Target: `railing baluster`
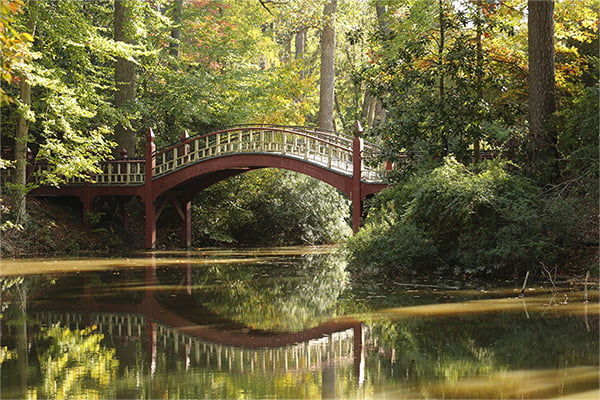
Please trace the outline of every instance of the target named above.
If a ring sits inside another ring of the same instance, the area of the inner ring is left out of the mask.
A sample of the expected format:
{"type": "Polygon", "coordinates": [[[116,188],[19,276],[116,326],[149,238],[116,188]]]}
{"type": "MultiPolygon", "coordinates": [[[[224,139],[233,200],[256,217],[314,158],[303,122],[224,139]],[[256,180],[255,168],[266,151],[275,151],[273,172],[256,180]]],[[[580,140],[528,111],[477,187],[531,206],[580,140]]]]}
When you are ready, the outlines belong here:
{"type": "Polygon", "coordinates": [[[108,184],[112,183],[112,164],[108,163],[110,164],[107,164],[107,182],[108,184]]]}
{"type": "Polygon", "coordinates": [[[283,135],[283,139],[282,154],[286,155],[287,137],[286,132],[283,132],[282,135],[283,135]]]}

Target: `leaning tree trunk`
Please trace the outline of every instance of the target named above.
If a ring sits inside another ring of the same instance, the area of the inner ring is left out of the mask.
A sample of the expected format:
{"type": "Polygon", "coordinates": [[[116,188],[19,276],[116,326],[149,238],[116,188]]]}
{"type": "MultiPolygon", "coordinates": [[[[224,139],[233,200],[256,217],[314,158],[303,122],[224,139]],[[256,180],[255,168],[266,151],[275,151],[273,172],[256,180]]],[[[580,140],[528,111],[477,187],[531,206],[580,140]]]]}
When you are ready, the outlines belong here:
{"type": "Polygon", "coordinates": [[[337,6],[337,0],[331,0],[325,5],[324,12],[325,24],[322,31],[321,42],[320,91],[319,116],[319,127],[325,129],[334,130],[334,105],[335,61],[335,49],[336,43],[334,21],[334,17],[337,6]]]}
{"type": "MultiPolygon", "coordinates": [[[[132,62],[122,57],[117,57],[115,69],[115,81],[116,89],[114,97],[114,105],[117,109],[122,108],[128,104],[135,102],[136,97],[135,78],[135,64],[132,62]]],[[[133,43],[133,27],[131,26],[132,16],[132,7],[131,2],[136,0],[114,0],[114,40],[129,43],[133,43]]],[[[136,139],[135,132],[129,128],[124,124],[119,122],[115,128],[115,140],[118,146],[114,151],[114,156],[118,158],[120,156],[122,149],[126,150],[130,156],[135,156],[136,139]]]]}
{"type": "Polygon", "coordinates": [[[558,168],[557,135],[550,123],[552,116],[556,109],[555,64],[554,41],[554,0],[529,0],[528,5],[528,46],[529,68],[529,138],[528,149],[531,172],[541,175],[544,180],[551,181],[558,177],[558,168]]]}

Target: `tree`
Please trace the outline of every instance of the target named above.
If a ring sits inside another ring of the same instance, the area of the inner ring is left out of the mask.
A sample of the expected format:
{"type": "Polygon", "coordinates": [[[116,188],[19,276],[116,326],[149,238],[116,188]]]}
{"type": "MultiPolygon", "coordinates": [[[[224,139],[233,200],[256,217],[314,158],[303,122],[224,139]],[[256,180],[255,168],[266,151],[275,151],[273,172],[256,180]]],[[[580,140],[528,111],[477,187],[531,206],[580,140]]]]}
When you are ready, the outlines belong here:
{"type": "Polygon", "coordinates": [[[183,13],[183,0],[174,0],[172,7],[172,13],[173,27],[171,31],[171,35],[172,41],[170,45],[170,54],[175,57],[179,57],[180,47],[181,32],[181,28],[183,13]]]}
{"type": "MultiPolygon", "coordinates": [[[[14,182],[16,190],[16,204],[17,208],[16,223],[21,223],[26,217],[26,188],[27,180],[26,171],[28,159],[27,158],[29,123],[32,117],[30,113],[31,99],[31,78],[24,70],[20,80],[19,89],[19,109],[15,139],[15,178],[14,182]]],[[[37,0],[29,0],[28,5],[28,14],[26,26],[27,32],[32,38],[35,31],[36,21],[37,0]]]]}
{"type": "MultiPolygon", "coordinates": [[[[22,13],[25,5],[24,0],[11,0],[0,3],[0,21],[1,59],[1,78],[6,84],[10,85],[15,83],[20,80],[19,72],[31,58],[30,45],[33,40],[31,33],[22,31],[18,25],[17,20],[17,15],[22,13]]],[[[2,86],[0,89],[0,104],[4,106],[14,102],[14,98],[12,98],[2,86]]]]}
{"type": "Polygon", "coordinates": [[[360,74],[373,96],[382,102],[386,112],[384,123],[372,127],[369,133],[384,140],[389,151],[388,157],[394,158],[397,152],[408,152],[439,160],[446,154],[453,154],[462,162],[471,162],[473,143],[498,146],[506,141],[511,132],[518,131],[520,116],[518,90],[507,91],[518,85],[520,71],[519,58],[507,51],[502,40],[514,35],[507,23],[507,10],[497,3],[485,3],[485,9],[470,1],[456,2],[441,0],[433,5],[420,1],[409,1],[401,3],[386,3],[387,9],[378,2],[379,24],[372,38],[371,58],[360,74]]]}
{"type": "Polygon", "coordinates": [[[533,173],[544,174],[544,179],[553,180],[559,176],[558,166],[557,134],[555,129],[551,126],[551,118],[556,109],[555,58],[554,41],[554,0],[529,0],[528,5],[528,41],[529,75],[529,145],[530,166],[533,173]]]}
{"type": "MultiPolygon", "coordinates": [[[[116,58],[115,73],[115,80],[116,90],[114,96],[114,106],[118,109],[128,105],[134,103],[136,99],[136,80],[135,63],[131,60],[120,56],[116,58]]],[[[133,43],[135,38],[134,31],[135,27],[134,22],[134,14],[137,1],[131,0],[114,0],[114,39],[116,42],[133,43]]],[[[121,149],[125,149],[129,155],[135,155],[136,145],[135,131],[132,130],[127,121],[119,121],[115,127],[115,139],[118,145],[113,152],[116,158],[120,156],[121,149]]]]}
{"type": "MultiPolygon", "coordinates": [[[[23,91],[23,100],[30,96],[29,107],[20,102],[2,105],[3,131],[3,138],[15,141],[18,154],[23,154],[29,146],[38,159],[47,159],[55,168],[44,172],[41,178],[44,183],[57,185],[72,177],[86,178],[91,171],[98,171],[97,161],[105,158],[111,145],[108,135],[108,125],[112,123],[112,114],[108,96],[111,80],[112,71],[108,64],[115,55],[127,56],[129,50],[115,44],[105,33],[110,21],[110,13],[105,4],[73,1],[65,1],[56,3],[31,1],[26,4],[25,13],[15,16],[15,26],[24,31],[35,25],[35,32],[31,50],[32,57],[19,64],[18,69],[21,80],[5,87],[7,95],[16,99],[23,91]],[[28,89],[26,85],[16,86],[24,80],[31,85],[28,89]],[[26,139],[19,139],[26,131],[26,139]]],[[[12,188],[25,194],[32,188],[19,179],[12,188]]]]}
{"type": "Polygon", "coordinates": [[[325,21],[322,31],[321,42],[321,56],[320,79],[319,123],[319,127],[331,130],[335,130],[334,117],[334,100],[335,78],[335,58],[336,38],[334,20],[337,7],[337,0],[331,0],[325,5],[323,13],[325,21]]]}

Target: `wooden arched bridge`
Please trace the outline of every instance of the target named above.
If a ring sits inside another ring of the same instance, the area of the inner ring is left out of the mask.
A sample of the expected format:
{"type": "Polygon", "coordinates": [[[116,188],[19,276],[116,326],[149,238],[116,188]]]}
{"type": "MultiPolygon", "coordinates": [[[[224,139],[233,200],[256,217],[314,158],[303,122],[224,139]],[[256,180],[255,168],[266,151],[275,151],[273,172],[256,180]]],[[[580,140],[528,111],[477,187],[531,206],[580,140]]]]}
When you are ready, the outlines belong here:
{"type": "MultiPolygon", "coordinates": [[[[102,172],[91,176],[87,179],[72,179],[61,187],[41,186],[30,192],[31,196],[77,196],[83,205],[84,216],[95,211],[104,204],[109,203],[113,209],[121,211],[124,225],[128,225],[127,203],[134,197],[139,197],[145,203],[145,248],[156,249],[156,220],[166,206],[171,205],[177,212],[181,221],[182,241],[188,248],[191,244],[191,202],[195,194],[224,179],[255,169],[272,167],[290,170],[311,176],[329,184],[348,196],[352,203],[352,219],[355,232],[359,229],[362,202],[367,196],[378,192],[386,186],[382,179],[385,172],[385,165],[374,167],[371,162],[380,152],[376,146],[364,142],[360,136],[360,126],[354,136],[313,128],[267,125],[243,125],[193,137],[184,134],[180,143],[159,150],[155,148],[153,130],[146,132],[145,159],[128,159],[125,155],[122,159],[101,162],[99,166],[102,172]]],[[[39,172],[52,167],[43,163],[34,163],[30,180],[35,184],[39,172]]]]}

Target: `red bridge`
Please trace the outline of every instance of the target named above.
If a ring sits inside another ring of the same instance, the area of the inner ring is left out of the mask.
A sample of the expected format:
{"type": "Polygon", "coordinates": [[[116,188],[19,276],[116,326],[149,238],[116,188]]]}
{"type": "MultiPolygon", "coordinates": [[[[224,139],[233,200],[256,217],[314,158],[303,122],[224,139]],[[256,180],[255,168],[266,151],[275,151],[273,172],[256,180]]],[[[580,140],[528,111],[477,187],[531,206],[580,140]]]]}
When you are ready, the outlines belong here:
{"type": "MultiPolygon", "coordinates": [[[[77,196],[82,203],[85,216],[107,203],[115,210],[122,212],[124,227],[128,225],[127,203],[137,195],[145,204],[145,248],[156,249],[156,220],[166,206],[171,205],[177,212],[181,220],[183,244],[187,247],[191,246],[191,202],[195,194],[222,180],[254,169],[274,167],[295,171],[313,177],[329,184],[348,196],[352,203],[352,218],[354,232],[359,228],[362,202],[367,196],[378,192],[386,186],[382,179],[385,172],[385,164],[374,167],[368,162],[381,152],[376,146],[366,143],[359,137],[360,126],[353,137],[335,132],[309,128],[267,125],[244,125],[190,138],[185,134],[179,144],[156,151],[152,129],[146,133],[145,160],[124,159],[101,162],[99,166],[102,172],[87,179],[72,179],[61,187],[41,186],[31,191],[30,196],[77,196]]],[[[30,180],[34,183],[41,183],[38,172],[52,168],[43,163],[34,163],[30,180]]]]}

